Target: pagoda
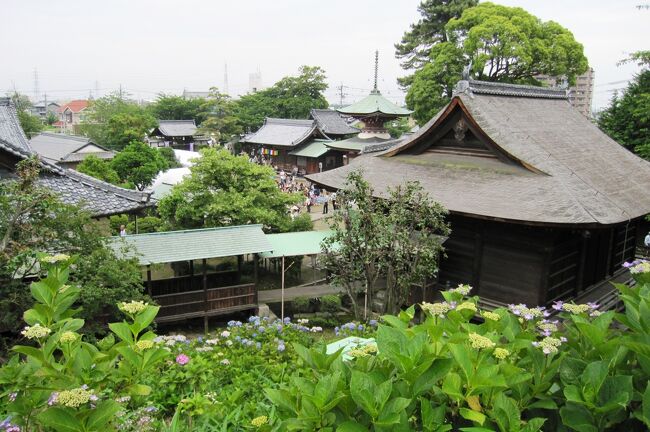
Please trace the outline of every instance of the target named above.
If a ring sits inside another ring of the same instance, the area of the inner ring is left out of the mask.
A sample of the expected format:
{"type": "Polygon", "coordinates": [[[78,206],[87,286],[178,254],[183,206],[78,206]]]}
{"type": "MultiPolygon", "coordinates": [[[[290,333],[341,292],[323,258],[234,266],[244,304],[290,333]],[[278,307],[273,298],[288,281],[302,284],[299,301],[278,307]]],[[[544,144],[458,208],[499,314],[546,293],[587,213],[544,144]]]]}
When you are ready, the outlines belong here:
{"type": "Polygon", "coordinates": [[[369,95],[363,99],[351,105],[337,110],[342,114],[355,118],[363,124],[361,132],[355,137],[345,140],[328,143],[328,147],[345,152],[348,158],[352,158],[361,153],[366,146],[385,145],[387,148],[397,143],[399,140],[392,139],[385,125],[389,121],[402,117],[407,117],[413,112],[395,104],[384,97],[378,89],[378,50],[375,55],[374,85],[369,95]]]}

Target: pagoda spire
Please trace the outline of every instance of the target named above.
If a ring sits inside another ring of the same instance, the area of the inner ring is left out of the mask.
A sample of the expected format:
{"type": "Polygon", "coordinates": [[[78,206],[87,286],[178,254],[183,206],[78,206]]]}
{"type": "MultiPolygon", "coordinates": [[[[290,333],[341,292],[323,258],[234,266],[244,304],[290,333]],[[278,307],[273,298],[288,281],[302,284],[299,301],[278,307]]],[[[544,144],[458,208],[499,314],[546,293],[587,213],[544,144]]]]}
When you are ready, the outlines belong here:
{"type": "Polygon", "coordinates": [[[373,93],[378,94],[380,93],[378,89],[378,50],[376,50],[375,53],[375,59],[374,78],[374,86],[372,92],[373,93]]]}

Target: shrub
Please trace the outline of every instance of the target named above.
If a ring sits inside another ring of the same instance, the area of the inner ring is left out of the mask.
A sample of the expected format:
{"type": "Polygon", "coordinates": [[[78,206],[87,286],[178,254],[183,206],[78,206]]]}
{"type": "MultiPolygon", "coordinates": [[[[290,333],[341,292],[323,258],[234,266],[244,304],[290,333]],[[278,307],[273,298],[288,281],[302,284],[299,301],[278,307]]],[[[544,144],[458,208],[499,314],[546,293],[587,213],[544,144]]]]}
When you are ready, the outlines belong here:
{"type": "Polygon", "coordinates": [[[309,298],[305,297],[297,297],[292,301],[293,309],[294,313],[306,313],[310,311],[311,307],[311,301],[309,298]]]}
{"type": "Polygon", "coordinates": [[[321,311],[326,312],[333,314],[340,311],[342,306],[341,299],[338,295],[326,295],[320,298],[320,305],[321,311]]]}

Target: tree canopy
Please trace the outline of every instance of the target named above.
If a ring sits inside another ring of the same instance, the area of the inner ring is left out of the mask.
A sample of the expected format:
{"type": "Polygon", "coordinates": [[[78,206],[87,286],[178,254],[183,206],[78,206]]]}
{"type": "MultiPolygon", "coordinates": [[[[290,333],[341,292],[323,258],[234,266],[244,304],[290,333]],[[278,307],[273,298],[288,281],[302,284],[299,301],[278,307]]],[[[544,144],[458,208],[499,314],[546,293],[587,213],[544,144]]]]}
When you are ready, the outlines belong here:
{"type": "Polygon", "coordinates": [[[266,231],[280,232],[292,230],[292,222],[287,208],[303,199],[297,194],[287,194],[279,190],[274,179],[275,173],[271,168],[250,163],[246,157],[234,156],[224,149],[208,148],[200,151],[202,155],[191,169],[191,173],[172,189],[171,193],[161,200],[159,206],[159,213],[168,224],[177,229],[212,227],[247,224],[263,224],[266,231]]]}
{"type": "Polygon", "coordinates": [[[538,75],[565,76],[570,84],[574,84],[576,76],[584,72],[588,66],[587,60],[583,53],[583,46],[575,40],[571,32],[553,21],[544,22],[521,8],[503,6],[490,3],[482,3],[477,6],[465,9],[460,17],[451,19],[444,28],[448,40],[434,44],[430,51],[430,61],[414,74],[406,99],[408,107],[415,111],[414,116],[421,124],[430,119],[451,97],[454,85],[460,78],[463,67],[471,63],[471,73],[476,79],[485,80],[539,85],[538,75]]]}
{"type": "Polygon", "coordinates": [[[142,141],[147,133],[157,125],[157,120],[143,107],[136,103],[126,99],[118,93],[113,93],[93,101],[89,107],[88,114],[80,127],[82,133],[87,136],[94,142],[105,147],[116,150],[121,150],[134,140],[142,141]]]}
{"type": "Polygon", "coordinates": [[[199,125],[206,119],[206,108],[208,101],[203,98],[185,98],[181,96],[163,94],[159,94],[155,102],[147,106],[147,110],[156,120],[195,120],[196,124],[199,125]]]}
{"type": "Polygon", "coordinates": [[[269,88],[253,93],[242,96],[236,104],[235,114],[245,129],[257,129],[263,122],[265,117],[288,118],[296,119],[307,118],[312,108],[328,108],[328,103],[322,92],[327,89],[325,72],[322,68],[315,66],[301,66],[299,70],[299,76],[286,76],[269,88]]]}
{"type": "MultiPolygon", "coordinates": [[[[423,0],[417,8],[421,16],[419,21],[411,25],[409,30],[405,32],[400,43],[395,44],[396,56],[402,61],[401,66],[406,70],[419,70],[429,62],[432,48],[435,44],[448,41],[445,26],[451,19],[460,17],[463,11],[478,4],[478,0],[423,0]]],[[[409,86],[412,81],[412,75],[399,79],[402,85],[409,86]]]]}
{"type": "Polygon", "coordinates": [[[103,160],[92,154],[86,157],[81,163],[79,163],[75,169],[80,172],[109,183],[116,184],[116,185],[120,183],[119,177],[116,171],[112,167],[110,163],[103,160]]]}
{"type": "Polygon", "coordinates": [[[30,110],[33,106],[28,97],[15,91],[10,97],[16,108],[17,113],[20,125],[23,131],[28,138],[32,138],[44,129],[43,123],[39,117],[31,114],[30,110]]]}
{"type": "Polygon", "coordinates": [[[360,172],[352,172],[347,178],[345,187],[337,194],[337,200],[341,205],[341,210],[330,219],[330,227],[334,234],[323,241],[323,260],[333,279],[333,283],[344,288],[351,300],[357,316],[356,298],[360,280],[364,286],[368,308],[372,305],[378,289],[377,280],[383,276],[386,280],[386,289],[383,312],[396,313],[408,302],[408,295],[414,285],[422,285],[425,280],[434,276],[438,269],[438,259],[443,249],[441,236],[449,235],[449,227],[445,221],[446,211],[441,205],[431,200],[418,183],[411,182],[389,190],[387,199],[376,199],[372,188],[360,172]]]}
{"type": "Polygon", "coordinates": [[[226,142],[233,137],[242,133],[243,129],[240,119],[235,116],[236,107],[238,102],[233,101],[228,95],[220,92],[218,88],[214,87],[210,89],[210,96],[205,102],[204,106],[206,110],[204,114],[205,119],[201,124],[199,128],[199,133],[213,137],[220,142],[226,142]]]}
{"type": "Polygon", "coordinates": [[[124,150],[117,154],[111,163],[112,167],[123,182],[127,182],[133,184],[138,190],[142,190],[151,185],[158,172],[169,168],[169,163],[161,154],[157,149],[151,147],[140,141],[132,141],[124,150]]]}
{"type": "Polygon", "coordinates": [[[616,141],[645,159],[650,161],[650,69],[646,69],[637,75],[630,83],[621,96],[614,95],[609,107],[600,114],[598,121],[600,128],[616,141]]]}

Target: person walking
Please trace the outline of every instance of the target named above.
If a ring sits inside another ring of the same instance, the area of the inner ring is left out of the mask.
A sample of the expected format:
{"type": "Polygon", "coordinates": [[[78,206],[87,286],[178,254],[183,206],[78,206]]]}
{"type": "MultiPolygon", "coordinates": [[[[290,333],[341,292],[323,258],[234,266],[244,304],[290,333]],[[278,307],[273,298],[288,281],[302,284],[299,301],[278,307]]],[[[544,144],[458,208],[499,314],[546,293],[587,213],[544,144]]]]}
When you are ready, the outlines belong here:
{"type": "Polygon", "coordinates": [[[332,203],[332,207],[335,212],[337,210],[336,193],[337,192],[332,192],[330,195],[330,199],[332,203]]]}
{"type": "Polygon", "coordinates": [[[328,212],[328,205],[329,197],[326,191],[323,191],[322,196],[323,205],[323,209],[322,213],[325,214],[329,213],[328,212]]]}

